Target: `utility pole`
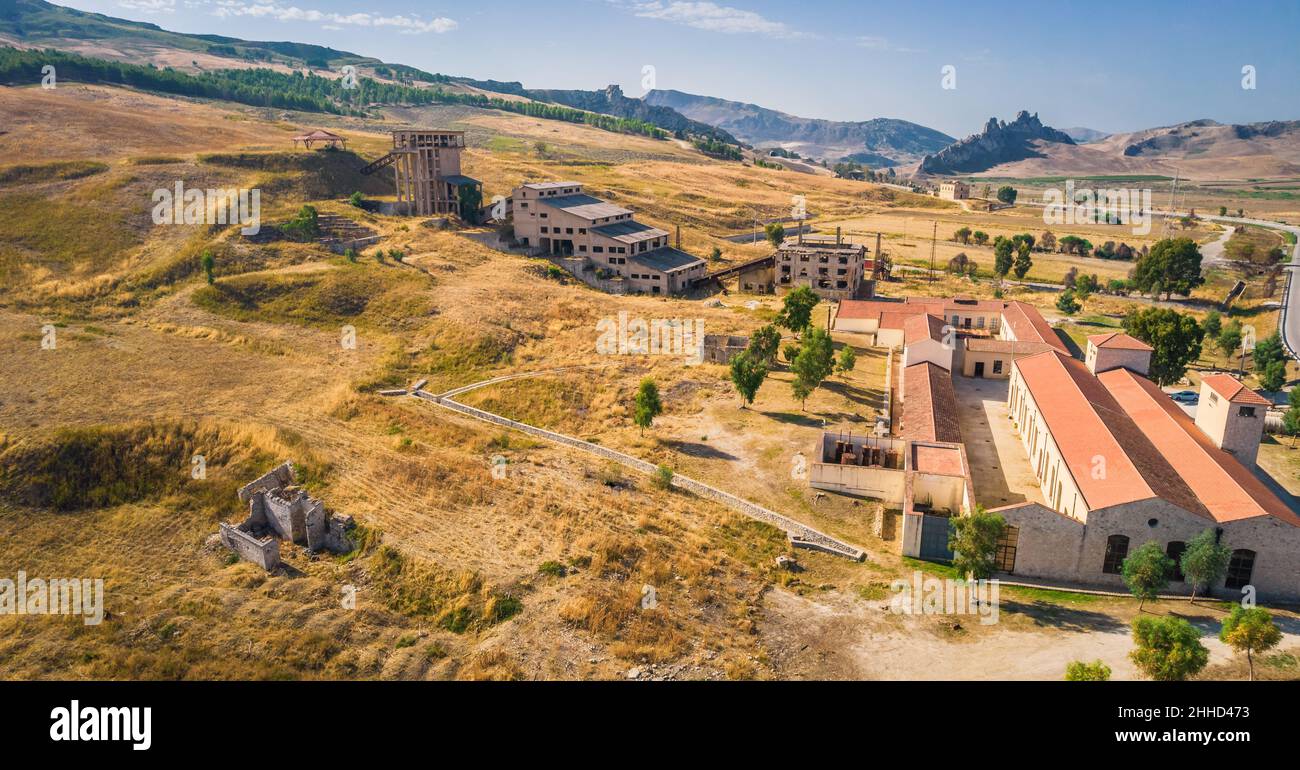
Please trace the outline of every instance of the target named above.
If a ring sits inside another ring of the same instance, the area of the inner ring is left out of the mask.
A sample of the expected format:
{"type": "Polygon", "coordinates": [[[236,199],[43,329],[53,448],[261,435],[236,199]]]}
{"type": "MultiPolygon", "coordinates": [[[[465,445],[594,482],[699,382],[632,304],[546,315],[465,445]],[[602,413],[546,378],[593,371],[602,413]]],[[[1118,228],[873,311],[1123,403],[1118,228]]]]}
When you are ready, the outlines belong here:
{"type": "Polygon", "coordinates": [[[928,279],[930,283],[933,283],[935,279],[935,255],[937,232],[937,221],[934,221],[932,231],[932,240],[930,256],[929,275],[928,279]]]}

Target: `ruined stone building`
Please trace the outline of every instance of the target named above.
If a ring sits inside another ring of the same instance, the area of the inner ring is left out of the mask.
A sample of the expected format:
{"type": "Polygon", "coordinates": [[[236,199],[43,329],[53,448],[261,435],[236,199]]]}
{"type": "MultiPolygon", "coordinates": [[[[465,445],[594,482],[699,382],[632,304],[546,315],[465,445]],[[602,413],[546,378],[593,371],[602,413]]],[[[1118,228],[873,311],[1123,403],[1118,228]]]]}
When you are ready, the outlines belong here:
{"type": "Polygon", "coordinates": [[[351,516],[328,514],[323,503],[296,486],[292,463],[286,462],[238,490],[240,502],[249,506],[249,513],[245,521],[233,526],[224,522],[219,524],[221,542],[245,560],[271,570],[280,564],[280,541],[285,540],[305,546],[310,551],[328,550],[337,553],[348,553],[353,546],[347,532],[354,526],[351,516]]]}

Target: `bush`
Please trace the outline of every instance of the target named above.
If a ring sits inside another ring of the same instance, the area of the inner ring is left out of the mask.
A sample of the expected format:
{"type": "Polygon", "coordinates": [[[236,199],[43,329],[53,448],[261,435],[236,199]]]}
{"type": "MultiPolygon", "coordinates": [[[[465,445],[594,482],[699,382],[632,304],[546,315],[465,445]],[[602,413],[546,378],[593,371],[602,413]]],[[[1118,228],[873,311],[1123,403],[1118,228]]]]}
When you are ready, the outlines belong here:
{"type": "Polygon", "coordinates": [[[1068,664],[1065,677],[1066,681],[1108,681],[1111,674],[1111,668],[1099,659],[1090,663],[1081,661],[1073,661],[1068,664]]]}
{"type": "Polygon", "coordinates": [[[549,560],[542,563],[538,568],[538,572],[544,575],[555,577],[565,577],[567,574],[567,568],[562,564],[556,561],[549,560]]]}
{"type": "Polygon", "coordinates": [[[653,482],[656,487],[663,490],[667,490],[671,488],[674,477],[674,473],[672,469],[665,465],[660,465],[653,477],[653,482]]]}

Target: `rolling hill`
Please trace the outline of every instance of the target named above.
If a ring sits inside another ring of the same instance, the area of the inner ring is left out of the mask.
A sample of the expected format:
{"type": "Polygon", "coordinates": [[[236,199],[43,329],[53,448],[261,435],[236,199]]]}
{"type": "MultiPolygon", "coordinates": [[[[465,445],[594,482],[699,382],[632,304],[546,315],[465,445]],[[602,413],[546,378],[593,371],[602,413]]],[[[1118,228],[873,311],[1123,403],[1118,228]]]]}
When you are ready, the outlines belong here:
{"type": "Polygon", "coordinates": [[[898,165],[918,160],[924,155],[936,152],[953,143],[955,139],[943,133],[904,120],[880,118],[865,121],[847,122],[799,117],[756,105],[671,90],[652,90],[642,98],[646,103],[672,108],[692,119],[718,127],[757,147],[778,147],[807,156],[831,160],[846,159],[877,167],[898,165]]]}
{"type": "Polygon", "coordinates": [[[1113,134],[1080,144],[1066,132],[1042,125],[1036,116],[1023,112],[1011,124],[991,119],[983,131],[923,160],[914,170],[921,175],[955,175],[980,173],[984,176],[1018,178],[1069,175],[1165,175],[1205,181],[1300,176],[1300,121],[1273,121],[1249,124],[1221,124],[1208,118],[1133,132],[1113,134]]]}

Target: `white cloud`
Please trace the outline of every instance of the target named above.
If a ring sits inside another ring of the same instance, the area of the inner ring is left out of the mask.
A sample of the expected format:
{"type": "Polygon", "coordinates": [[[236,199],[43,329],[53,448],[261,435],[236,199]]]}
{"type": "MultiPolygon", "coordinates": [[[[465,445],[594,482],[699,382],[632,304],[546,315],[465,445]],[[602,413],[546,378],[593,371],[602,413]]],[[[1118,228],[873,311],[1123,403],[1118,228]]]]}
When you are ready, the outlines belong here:
{"type": "MultiPolygon", "coordinates": [[[[218,0],[215,15],[224,17],[237,16],[247,16],[257,18],[270,18],[282,21],[320,22],[324,28],[339,29],[341,25],[396,28],[402,34],[446,33],[457,28],[457,21],[442,16],[425,22],[417,16],[396,15],[382,16],[365,13],[341,14],[263,2],[245,2],[241,0],[218,0]]],[[[134,2],[138,0],[122,0],[134,2]]]]}
{"type": "Polygon", "coordinates": [[[175,0],[118,0],[117,5],[128,10],[134,10],[146,13],[170,13],[174,12],[175,4],[175,0]]]}
{"type": "Polygon", "coordinates": [[[858,46],[865,49],[898,53],[923,53],[924,49],[919,49],[902,46],[893,43],[886,38],[879,36],[858,36],[855,41],[858,46]]]}
{"type": "Polygon", "coordinates": [[[730,34],[757,34],[774,38],[794,38],[807,36],[782,22],[770,20],[755,12],[716,4],[705,0],[697,2],[674,0],[665,3],[658,0],[649,2],[635,2],[630,7],[635,16],[681,24],[699,29],[730,34]]]}

